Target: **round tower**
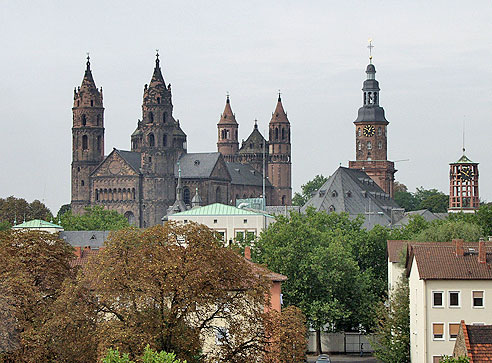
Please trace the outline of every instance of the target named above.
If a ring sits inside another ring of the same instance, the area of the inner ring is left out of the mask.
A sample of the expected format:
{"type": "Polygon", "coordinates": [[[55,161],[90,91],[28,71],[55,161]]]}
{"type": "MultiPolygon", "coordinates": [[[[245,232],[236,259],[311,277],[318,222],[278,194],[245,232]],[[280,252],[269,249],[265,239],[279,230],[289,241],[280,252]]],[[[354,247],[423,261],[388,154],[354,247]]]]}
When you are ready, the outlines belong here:
{"type": "Polygon", "coordinates": [[[72,111],[73,115],[72,140],[72,161],[71,180],[72,184],[71,201],[72,211],[77,214],[83,211],[84,207],[90,204],[90,174],[104,158],[104,112],[102,87],[99,91],[95,85],[90,66],[90,56],[87,57],[86,69],[81,86],[74,90],[74,101],[72,111]]]}
{"type": "Polygon", "coordinates": [[[235,159],[238,154],[239,149],[238,136],[238,124],[235,118],[235,116],[231,109],[229,95],[227,95],[225,107],[223,112],[217,125],[218,131],[218,136],[217,149],[223,156],[226,161],[235,161],[235,159]]]}
{"type": "Polygon", "coordinates": [[[273,187],[272,200],[266,202],[270,205],[292,205],[291,172],[291,138],[290,123],[284,110],[281,99],[280,92],[279,94],[277,104],[269,124],[269,143],[268,178],[273,187]]]}

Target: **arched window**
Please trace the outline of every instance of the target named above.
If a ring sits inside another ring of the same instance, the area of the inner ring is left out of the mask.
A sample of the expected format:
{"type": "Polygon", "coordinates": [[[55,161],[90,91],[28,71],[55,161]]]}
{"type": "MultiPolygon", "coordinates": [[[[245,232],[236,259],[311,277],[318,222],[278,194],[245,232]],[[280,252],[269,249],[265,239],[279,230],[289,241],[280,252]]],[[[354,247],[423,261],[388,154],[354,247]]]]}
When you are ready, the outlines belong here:
{"type": "Polygon", "coordinates": [[[377,92],[374,92],[373,97],[374,104],[377,104],[378,100],[378,96],[377,92]]]}
{"type": "Polygon", "coordinates": [[[81,180],[81,186],[84,186],[85,184],[84,180],[81,180]]]}
{"type": "Polygon", "coordinates": [[[134,212],[128,211],[126,212],[125,212],[124,216],[127,220],[130,225],[134,225],[135,223],[135,217],[133,213],[134,212]]]}
{"type": "Polygon", "coordinates": [[[330,205],[330,207],[328,209],[329,212],[334,212],[335,211],[335,207],[332,205],[330,205]]]}
{"type": "Polygon", "coordinates": [[[364,92],[363,97],[363,104],[366,105],[367,103],[367,94],[368,93],[364,92]]]}
{"type": "Polygon", "coordinates": [[[163,123],[166,123],[167,119],[167,112],[164,112],[163,115],[163,123]]]}
{"type": "Polygon", "coordinates": [[[337,197],[338,195],[337,191],[335,190],[333,190],[332,193],[332,197],[337,197]]]}
{"type": "Polygon", "coordinates": [[[282,136],[282,140],[286,139],[285,138],[285,130],[286,129],[282,128],[282,133],[281,131],[282,136]]]}
{"type": "Polygon", "coordinates": [[[101,149],[101,136],[97,136],[97,150],[100,151],[101,149]]]}
{"type": "Polygon", "coordinates": [[[359,151],[362,149],[362,145],[359,141],[358,143],[358,149],[359,151]]]}
{"type": "Polygon", "coordinates": [[[367,144],[367,149],[370,150],[372,149],[372,145],[371,141],[368,141],[367,144]]]}
{"type": "Polygon", "coordinates": [[[382,128],[380,127],[378,127],[378,136],[381,136],[382,134],[382,128]]]}
{"type": "Polygon", "coordinates": [[[278,140],[279,136],[279,132],[278,128],[275,128],[275,139],[278,140]]]}
{"type": "Polygon", "coordinates": [[[149,147],[153,147],[155,146],[155,142],[154,133],[153,135],[152,133],[148,135],[148,139],[149,147]]]}
{"type": "Polygon", "coordinates": [[[281,199],[281,205],[285,205],[286,204],[285,199],[286,201],[286,197],[284,194],[281,199]]]}
{"type": "Polygon", "coordinates": [[[83,135],[82,138],[82,149],[84,150],[88,150],[88,137],[87,135],[83,135]]]}
{"type": "Polygon", "coordinates": [[[149,115],[149,123],[153,123],[154,120],[154,116],[152,112],[149,112],[148,117],[149,115]]]}
{"type": "Polygon", "coordinates": [[[85,126],[86,126],[87,121],[86,116],[85,114],[82,114],[82,125],[85,126]]]}
{"type": "Polygon", "coordinates": [[[160,104],[161,102],[161,101],[160,97],[157,97],[157,103],[160,104]]]}
{"type": "Polygon", "coordinates": [[[380,140],[378,143],[378,149],[382,149],[382,143],[380,140]]]}
{"type": "Polygon", "coordinates": [[[221,192],[220,187],[218,187],[216,188],[216,192],[215,201],[218,203],[222,202],[221,201],[221,192]]]}
{"type": "Polygon", "coordinates": [[[184,189],[183,187],[183,200],[186,205],[189,205],[191,201],[190,195],[190,191],[189,188],[185,187],[184,189]]]}
{"type": "Polygon", "coordinates": [[[99,201],[99,191],[100,190],[96,189],[96,193],[95,197],[96,201],[99,201]]]}
{"type": "Polygon", "coordinates": [[[93,107],[94,103],[92,99],[90,102],[91,107],[93,107]]]}
{"type": "Polygon", "coordinates": [[[135,200],[136,198],[135,188],[132,188],[132,199],[135,200]]]}
{"type": "Polygon", "coordinates": [[[80,100],[77,100],[77,107],[81,106],[80,105],[80,100]]]}
{"type": "Polygon", "coordinates": [[[163,146],[166,147],[167,147],[167,136],[165,133],[163,136],[163,146]]]}
{"type": "Polygon", "coordinates": [[[100,115],[97,115],[97,126],[100,126],[100,115]]]}
{"type": "Polygon", "coordinates": [[[361,133],[361,128],[359,127],[357,131],[358,136],[361,136],[362,132],[361,133]]]}

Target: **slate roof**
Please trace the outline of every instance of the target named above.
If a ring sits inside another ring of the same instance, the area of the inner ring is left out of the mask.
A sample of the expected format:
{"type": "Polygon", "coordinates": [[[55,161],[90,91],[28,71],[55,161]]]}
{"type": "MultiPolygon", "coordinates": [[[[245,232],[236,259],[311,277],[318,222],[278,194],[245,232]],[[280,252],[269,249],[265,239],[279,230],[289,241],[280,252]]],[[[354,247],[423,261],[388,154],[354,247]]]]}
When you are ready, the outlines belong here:
{"type": "Polygon", "coordinates": [[[74,247],[84,247],[89,246],[92,248],[99,248],[103,246],[109,235],[111,231],[63,231],[59,233],[60,238],[61,238],[74,247]]]}
{"type": "Polygon", "coordinates": [[[215,203],[206,206],[195,208],[178,213],[172,215],[175,216],[215,216],[238,215],[265,215],[265,213],[259,212],[255,212],[219,203],[215,203]]]}
{"type": "Polygon", "coordinates": [[[42,220],[38,219],[34,219],[34,220],[27,221],[12,227],[14,229],[20,229],[39,228],[52,228],[63,229],[63,227],[59,225],[42,220]]]}
{"type": "MultiPolygon", "coordinates": [[[[232,162],[226,162],[227,167],[232,180],[231,181],[232,184],[241,185],[262,186],[262,173],[257,172],[251,165],[232,162]]],[[[266,178],[265,183],[265,187],[271,187],[271,183],[266,178]]]]}
{"type": "Polygon", "coordinates": [[[363,227],[370,229],[377,225],[389,226],[392,222],[391,215],[391,209],[399,209],[399,207],[363,170],[351,169],[344,167],[339,167],[334,174],[330,176],[326,182],[301,209],[302,213],[310,206],[314,207],[317,211],[323,210],[327,212],[345,212],[354,218],[358,215],[363,215],[365,219],[363,227]]]}
{"type": "MultiPolygon", "coordinates": [[[[214,168],[218,161],[221,154],[218,152],[214,152],[212,153],[191,153],[183,154],[179,159],[181,171],[181,178],[185,179],[188,178],[192,179],[209,178],[213,172],[214,168]]],[[[174,173],[177,179],[178,175],[178,168],[176,164],[174,168],[174,173]]]]}
{"type": "Polygon", "coordinates": [[[492,362],[492,325],[466,325],[462,319],[461,324],[461,328],[463,331],[467,353],[471,363],[486,362],[492,362]]]}
{"type": "Polygon", "coordinates": [[[263,144],[265,144],[265,152],[268,153],[268,143],[260,132],[256,123],[253,130],[247,139],[243,141],[240,149],[238,154],[259,153],[263,153],[263,144]]]}
{"type": "Polygon", "coordinates": [[[473,164],[478,164],[476,163],[475,163],[468,158],[464,153],[457,162],[453,163],[450,164],[460,164],[464,163],[473,164]]]}
{"type": "Polygon", "coordinates": [[[447,218],[448,214],[449,213],[434,213],[426,209],[422,209],[424,210],[411,211],[407,212],[404,213],[404,217],[392,225],[394,227],[402,227],[406,225],[410,222],[412,216],[417,215],[422,216],[426,221],[430,222],[434,220],[438,219],[442,220],[447,218]]]}
{"type": "Polygon", "coordinates": [[[412,243],[409,259],[409,264],[406,271],[411,271],[413,261],[416,261],[420,279],[460,280],[473,280],[492,279],[492,243],[486,241],[486,263],[479,263],[478,258],[478,243],[473,243],[469,242],[465,243],[465,252],[463,256],[456,256],[456,247],[451,243],[422,243],[414,245],[412,243]]]}
{"type": "Polygon", "coordinates": [[[137,152],[129,151],[114,149],[116,153],[122,157],[137,173],[140,173],[141,163],[141,153],[137,152]]]}

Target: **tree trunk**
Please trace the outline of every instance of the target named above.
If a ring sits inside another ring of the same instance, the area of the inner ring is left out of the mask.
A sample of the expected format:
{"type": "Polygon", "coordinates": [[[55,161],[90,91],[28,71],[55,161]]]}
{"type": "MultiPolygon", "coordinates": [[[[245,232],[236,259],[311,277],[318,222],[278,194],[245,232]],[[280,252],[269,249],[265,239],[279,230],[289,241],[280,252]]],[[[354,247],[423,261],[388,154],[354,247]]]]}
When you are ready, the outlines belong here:
{"type": "Polygon", "coordinates": [[[316,331],[316,354],[318,355],[322,354],[321,336],[321,328],[318,328],[316,331]]]}

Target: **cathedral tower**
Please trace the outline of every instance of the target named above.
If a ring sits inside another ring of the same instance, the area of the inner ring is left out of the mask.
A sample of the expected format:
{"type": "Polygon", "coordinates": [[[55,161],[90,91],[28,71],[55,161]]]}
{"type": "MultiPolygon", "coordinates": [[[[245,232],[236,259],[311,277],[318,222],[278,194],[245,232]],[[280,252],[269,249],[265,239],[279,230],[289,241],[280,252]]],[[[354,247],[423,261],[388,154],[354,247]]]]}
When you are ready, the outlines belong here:
{"type": "Polygon", "coordinates": [[[292,205],[291,172],[291,142],[290,123],[283,108],[280,93],[276,107],[269,124],[269,146],[268,177],[270,182],[274,188],[271,201],[266,201],[270,205],[292,205]]]}
{"type": "Polygon", "coordinates": [[[217,149],[223,156],[225,160],[231,162],[236,160],[239,149],[238,136],[238,124],[233,113],[231,108],[230,103],[229,95],[227,95],[226,104],[223,112],[219,121],[217,125],[218,131],[218,136],[217,149]]]}
{"type": "Polygon", "coordinates": [[[143,177],[142,190],[140,198],[142,202],[142,223],[144,227],[160,223],[162,217],[166,214],[168,206],[174,204],[176,186],[174,168],[180,156],[186,152],[186,135],[181,129],[178,121],[174,120],[171,89],[171,85],[165,83],[160,66],[159,54],[156,54],[155,66],[150,84],[144,86],[144,91],[142,109],[142,120],[138,121],[137,128],[131,137],[132,151],[140,152],[141,162],[141,172],[143,177]]]}
{"type": "Polygon", "coordinates": [[[463,156],[456,162],[450,164],[450,192],[448,213],[459,212],[472,213],[479,208],[479,195],[478,180],[479,176],[478,167],[478,163],[474,163],[464,154],[465,150],[463,147],[463,156]]]}
{"type": "Polygon", "coordinates": [[[74,90],[74,102],[72,110],[73,114],[72,141],[72,157],[71,180],[72,185],[71,192],[71,203],[72,211],[77,214],[83,212],[85,206],[90,205],[90,181],[89,176],[97,166],[104,158],[104,113],[102,87],[99,91],[96,86],[91,72],[89,55],[87,58],[86,69],[81,86],[74,90]]]}
{"type": "Polygon", "coordinates": [[[393,161],[387,161],[387,125],[390,123],[386,120],[384,110],[379,104],[379,84],[375,77],[376,70],[371,60],[371,62],[366,69],[367,78],[363,84],[363,105],[359,109],[357,118],[354,122],[355,126],[356,140],[356,161],[349,161],[349,168],[363,170],[388,194],[393,198],[394,178],[395,170],[393,161]]]}

